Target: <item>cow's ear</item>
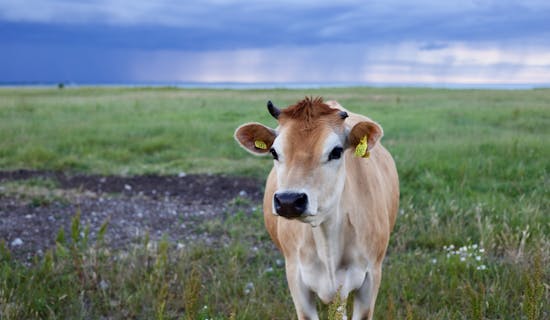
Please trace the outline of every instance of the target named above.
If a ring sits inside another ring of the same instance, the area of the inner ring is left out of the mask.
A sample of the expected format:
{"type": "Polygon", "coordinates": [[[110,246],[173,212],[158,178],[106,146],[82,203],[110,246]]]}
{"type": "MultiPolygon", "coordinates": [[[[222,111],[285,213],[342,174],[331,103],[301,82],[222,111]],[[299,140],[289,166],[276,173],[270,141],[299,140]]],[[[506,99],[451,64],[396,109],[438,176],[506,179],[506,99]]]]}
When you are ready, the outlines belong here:
{"type": "Polygon", "coordinates": [[[372,121],[361,121],[354,125],[349,133],[348,138],[349,146],[357,150],[361,148],[356,147],[360,144],[366,144],[367,148],[365,153],[359,156],[368,157],[368,151],[372,150],[377,145],[378,141],[382,138],[383,134],[382,127],[378,124],[372,121]]]}
{"type": "Polygon", "coordinates": [[[256,155],[264,155],[270,152],[270,149],[276,137],[276,131],[259,123],[247,123],[237,128],[234,135],[235,138],[244,149],[256,155]]]}

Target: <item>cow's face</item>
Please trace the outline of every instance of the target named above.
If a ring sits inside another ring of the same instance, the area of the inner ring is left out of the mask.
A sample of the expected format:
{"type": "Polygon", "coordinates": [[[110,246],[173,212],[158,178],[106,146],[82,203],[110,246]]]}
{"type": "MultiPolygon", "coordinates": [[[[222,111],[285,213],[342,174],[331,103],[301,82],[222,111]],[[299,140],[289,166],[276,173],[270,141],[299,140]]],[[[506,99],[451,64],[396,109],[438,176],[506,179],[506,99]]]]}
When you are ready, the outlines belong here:
{"type": "Polygon", "coordinates": [[[272,115],[278,120],[279,126],[275,130],[256,123],[245,124],[237,129],[234,136],[244,148],[257,155],[270,154],[273,158],[277,176],[277,189],[273,197],[273,213],[289,219],[297,219],[315,226],[325,221],[328,216],[336,211],[344,188],[346,166],[345,161],[347,153],[352,153],[362,137],[367,136],[370,150],[381,136],[381,129],[375,122],[359,122],[352,128],[346,125],[347,112],[332,108],[319,99],[306,99],[281,111],[268,102],[268,107],[272,115]]]}

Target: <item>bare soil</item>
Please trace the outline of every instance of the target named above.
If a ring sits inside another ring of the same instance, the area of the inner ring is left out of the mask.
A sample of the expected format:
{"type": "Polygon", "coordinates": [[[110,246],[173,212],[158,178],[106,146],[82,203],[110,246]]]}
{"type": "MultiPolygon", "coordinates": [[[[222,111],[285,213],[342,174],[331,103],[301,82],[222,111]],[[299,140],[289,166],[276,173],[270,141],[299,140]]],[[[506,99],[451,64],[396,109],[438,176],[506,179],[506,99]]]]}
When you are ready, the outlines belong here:
{"type": "Polygon", "coordinates": [[[94,239],[101,225],[107,221],[108,225],[105,240],[111,247],[118,248],[127,246],[143,239],[147,233],[152,240],[157,240],[164,236],[179,246],[185,246],[198,241],[213,245],[223,241],[222,235],[210,234],[204,230],[204,222],[210,219],[224,219],[235,210],[253,211],[260,203],[262,195],[262,183],[256,179],[218,175],[191,175],[167,176],[149,175],[129,177],[89,175],[71,175],[59,172],[18,170],[20,171],[0,171],[0,238],[15,256],[23,260],[30,261],[36,254],[40,255],[55,244],[56,236],[61,228],[68,230],[75,213],[80,212],[82,225],[90,227],[90,239],[94,239]],[[6,185],[16,185],[23,181],[31,181],[35,179],[53,181],[55,192],[37,197],[25,191],[11,192],[6,185]],[[240,199],[245,201],[234,201],[240,199]]]}

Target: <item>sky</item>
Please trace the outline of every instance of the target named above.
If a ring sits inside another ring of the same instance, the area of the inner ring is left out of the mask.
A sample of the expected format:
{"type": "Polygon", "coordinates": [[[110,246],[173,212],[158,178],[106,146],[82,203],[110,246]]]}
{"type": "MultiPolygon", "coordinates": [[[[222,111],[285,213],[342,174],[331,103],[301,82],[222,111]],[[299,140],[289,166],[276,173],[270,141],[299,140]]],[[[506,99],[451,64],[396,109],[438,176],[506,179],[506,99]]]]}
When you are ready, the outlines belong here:
{"type": "Polygon", "coordinates": [[[356,0],[331,1],[319,0],[248,1],[235,0],[0,0],[0,83],[132,83],[214,82],[265,83],[335,83],[436,84],[440,83],[469,84],[550,84],[550,0],[509,1],[505,0],[388,0],[384,1],[356,0]]]}

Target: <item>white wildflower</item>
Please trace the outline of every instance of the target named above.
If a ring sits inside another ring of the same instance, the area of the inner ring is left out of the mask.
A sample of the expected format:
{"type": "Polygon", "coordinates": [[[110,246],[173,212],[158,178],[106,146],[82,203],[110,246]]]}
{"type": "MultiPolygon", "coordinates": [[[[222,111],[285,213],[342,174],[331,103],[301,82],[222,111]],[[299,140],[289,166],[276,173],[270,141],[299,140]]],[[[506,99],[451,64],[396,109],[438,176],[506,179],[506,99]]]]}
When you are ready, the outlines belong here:
{"type": "Polygon", "coordinates": [[[109,287],[109,283],[106,281],[102,279],[99,284],[99,287],[103,290],[107,290],[109,287]]]}
{"type": "Polygon", "coordinates": [[[254,288],[254,284],[252,282],[248,282],[245,287],[244,293],[247,294],[249,294],[254,288]]]}

